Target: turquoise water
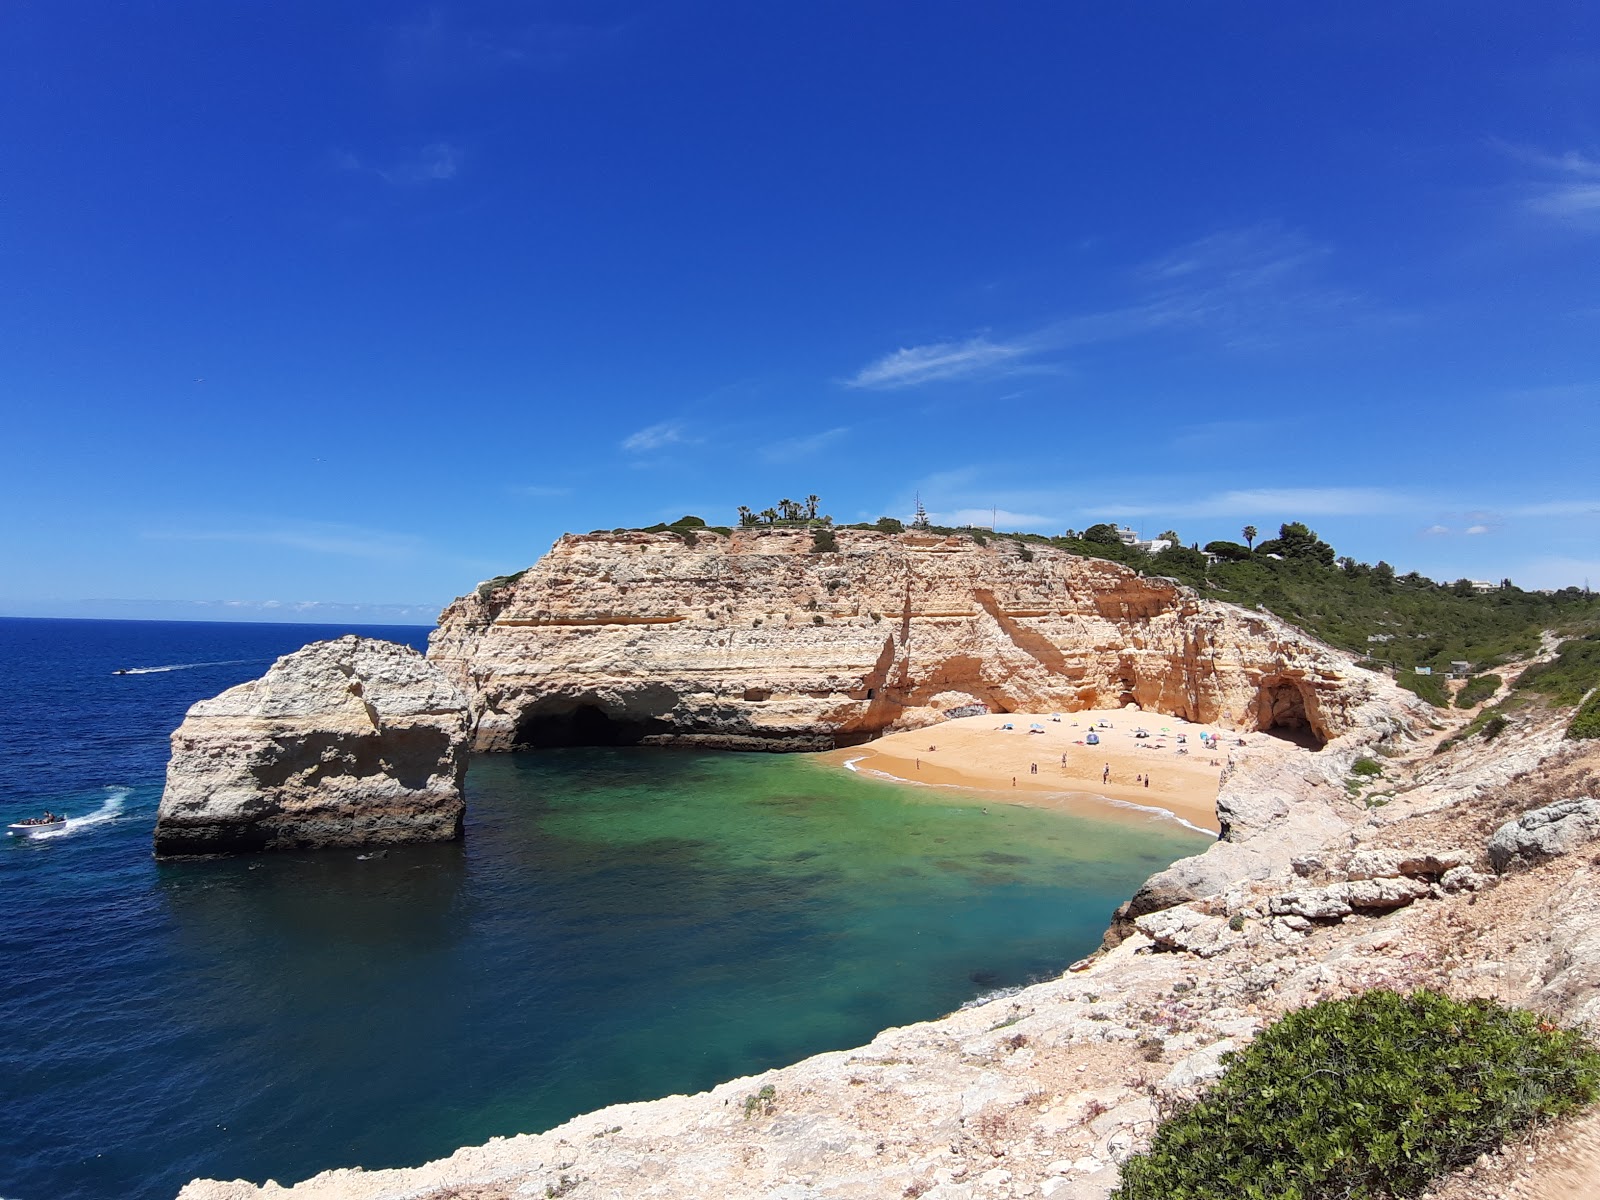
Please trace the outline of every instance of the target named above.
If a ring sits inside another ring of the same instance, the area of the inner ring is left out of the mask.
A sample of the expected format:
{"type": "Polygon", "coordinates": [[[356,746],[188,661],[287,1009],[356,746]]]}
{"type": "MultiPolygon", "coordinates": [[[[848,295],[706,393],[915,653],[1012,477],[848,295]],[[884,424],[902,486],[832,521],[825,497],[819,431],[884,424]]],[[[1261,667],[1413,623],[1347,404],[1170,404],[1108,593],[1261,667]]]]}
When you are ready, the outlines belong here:
{"type": "MultiPolygon", "coordinates": [[[[940,1015],[986,992],[1054,974],[1094,946],[1111,912],[1148,874],[1209,840],[1157,819],[1089,820],[990,802],[987,810],[939,791],[875,781],[808,757],[601,749],[476,758],[470,768],[467,837],[461,845],[396,849],[366,861],[347,851],[158,865],[149,858],[150,836],[171,709],[218,690],[218,670],[258,674],[259,664],[105,679],[130,650],[99,651],[30,629],[38,669],[83,670],[81,695],[51,684],[49,704],[86,713],[67,753],[23,770],[14,755],[0,766],[0,815],[10,819],[48,804],[88,818],[63,837],[1,845],[0,1018],[8,1032],[0,1057],[0,1195],[8,1198],[169,1197],[193,1175],[294,1181],[334,1165],[411,1165],[496,1135],[544,1128],[603,1104],[681,1092],[869,1039],[879,1028],[940,1015]]],[[[171,665],[195,648],[216,659],[245,658],[171,627],[146,658],[171,665]]],[[[14,708],[4,719],[26,754],[47,755],[62,731],[22,726],[14,708]]],[[[0,702],[29,703],[17,685],[0,702]]]]}

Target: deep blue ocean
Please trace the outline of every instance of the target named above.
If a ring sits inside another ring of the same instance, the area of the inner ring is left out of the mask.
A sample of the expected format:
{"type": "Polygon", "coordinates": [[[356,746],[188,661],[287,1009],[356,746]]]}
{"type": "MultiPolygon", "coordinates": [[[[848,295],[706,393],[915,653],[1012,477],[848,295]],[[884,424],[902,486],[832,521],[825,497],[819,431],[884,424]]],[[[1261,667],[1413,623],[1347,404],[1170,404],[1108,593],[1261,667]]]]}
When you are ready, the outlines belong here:
{"type": "Polygon", "coordinates": [[[0,619],[0,824],[54,809],[72,818],[60,834],[0,843],[0,1191],[7,1200],[171,1197],[192,1176],[295,1182],[328,1167],[413,1165],[496,1135],[539,1130],[603,1104],[682,1092],[869,1039],[880,1028],[941,1015],[989,991],[1050,976],[1095,946],[1112,910],[1149,874],[1210,840],[1169,822],[1117,813],[1103,822],[867,779],[804,756],[589,749],[475,758],[469,773],[466,840],[456,845],[399,849],[365,862],[346,850],[157,865],[149,849],[171,733],[191,703],[259,674],[275,657],[316,639],[355,631],[425,646],[426,628],[0,619]]]}

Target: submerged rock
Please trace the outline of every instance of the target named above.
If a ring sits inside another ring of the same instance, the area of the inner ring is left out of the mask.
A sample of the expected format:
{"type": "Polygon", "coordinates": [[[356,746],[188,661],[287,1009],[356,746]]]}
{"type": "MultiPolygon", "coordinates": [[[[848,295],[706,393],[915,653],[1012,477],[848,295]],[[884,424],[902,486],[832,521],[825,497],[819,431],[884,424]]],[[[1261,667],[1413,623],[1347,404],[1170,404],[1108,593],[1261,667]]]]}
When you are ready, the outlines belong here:
{"type": "Polygon", "coordinates": [[[398,644],[351,635],[313,644],[279,659],[263,676],[193,705],[175,733],[154,836],[156,854],[162,857],[246,851],[442,841],[460,837],[464,811],[463,787],[471,727],[467,698],[416,650],[398,644]]]}

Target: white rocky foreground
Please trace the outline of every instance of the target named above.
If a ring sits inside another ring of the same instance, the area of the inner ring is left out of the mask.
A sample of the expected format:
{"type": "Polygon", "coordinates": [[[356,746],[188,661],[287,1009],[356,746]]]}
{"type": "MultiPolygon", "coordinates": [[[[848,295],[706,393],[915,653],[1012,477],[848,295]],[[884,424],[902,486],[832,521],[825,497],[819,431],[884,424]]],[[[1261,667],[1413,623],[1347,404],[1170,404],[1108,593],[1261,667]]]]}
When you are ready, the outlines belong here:
{"type": "MultiPolygon", "coordinates": [[[[923,1196],[926,1200],[998,1200],[1011,1197],[1102,1200],[1116,1184],[1119,1162],[1146,1143],[1163,1108],[1217,1075],[1221,1057],[1285,1010],[1382,985],[1402,989],[1423,985],[1530,1006],[1566,1023],[1600,1017],[1600,883],[1591,803],[1568,803],[1596,794],[1600,751],[1561,747],[1559,723],[1522,717],[1492,744],[1477,739],[1440,756],[1414,716],[1391,710],[1318,754],[1253,735],[1226,771],[1221,804],[1239,837],[1164,875],[1165,910],[1121,914],[1122,942],[1073,973],[933,1022],[887,1031],[861,1049],[832,1053],[696,1095],[620,1106],[585,1115],[547,1133],[496,1140],[413,1170],[333,1170],[293,1187],[198,1180],[184,1189],[180,1200],[510,1200],[517,1197],[830,1200],[923,1196]],[[1346,791],[1350,762],[1367,752],[1383,760],[1385,802],[1372,808],[1346,791]],[[1520,848],[1500,861],[1506,873],[1493,872],[1490,845],[1520,848]]],[[[1584,1196],[1592,1161],[1562,1164],[1559,1149],[1521,1147],[1443,1185],[1438,1200],[1584,1196]]],[[[1581,1139],[1595,1132],[1583,1123],[1563,1136],[1581,1139]]]]}
{"type": "Polygon", "coordinates": [[[280,659],[261,677],[193,705],[172,738],[172,752],[155,831],[155,851],[159,856],[448,840],[460,835],[464,810],[463,785],[471,724],[466,697],[418,652],[406,646],[352,635],[307,646],[280,659]]]}

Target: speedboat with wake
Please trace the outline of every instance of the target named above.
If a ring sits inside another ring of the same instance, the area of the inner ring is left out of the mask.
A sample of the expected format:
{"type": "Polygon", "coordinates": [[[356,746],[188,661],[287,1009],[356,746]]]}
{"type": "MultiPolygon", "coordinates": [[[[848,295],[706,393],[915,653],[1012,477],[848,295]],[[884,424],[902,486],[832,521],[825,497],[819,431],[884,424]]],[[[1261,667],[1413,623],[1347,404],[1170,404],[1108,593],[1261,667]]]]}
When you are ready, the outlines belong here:
{"type": "Polygon", "coordinates": [[[42,832],[63,827],[67,820],[66,816],[47,812],[42,817],[30,818],[8,825],[8,834],[17,837],[30,837],[42,832]]]}

